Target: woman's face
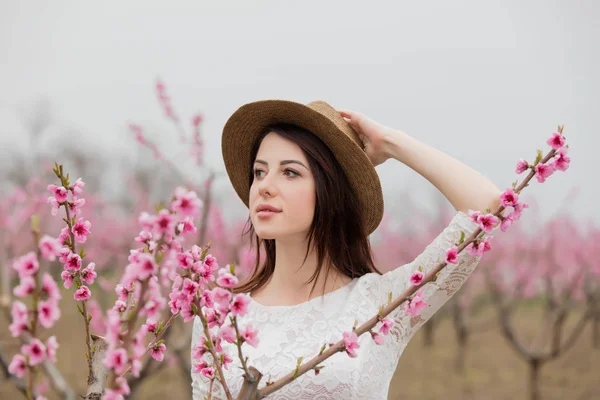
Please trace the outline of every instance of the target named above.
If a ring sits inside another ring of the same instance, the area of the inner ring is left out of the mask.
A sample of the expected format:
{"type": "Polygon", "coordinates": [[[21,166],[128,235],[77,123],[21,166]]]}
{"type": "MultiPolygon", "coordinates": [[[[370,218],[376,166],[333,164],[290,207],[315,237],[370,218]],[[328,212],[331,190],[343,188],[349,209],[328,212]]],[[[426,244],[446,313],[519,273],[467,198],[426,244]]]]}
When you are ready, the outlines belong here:
{"type": "Polygon", "coordinates": [[[259,148],[253,167],[254,179],[250,189],[249,199],[250,217],[256,233],[262,239],[282,239],[296,237],[300,239],[305,239],[313,219],[316,200],[314,179],[307,160],[303,152],[298,145],[271,132],[263,140],[259,148]],[[279,212],[258,212],[257,208],[261,205],[268,205],[274,207],[279,212]]]}

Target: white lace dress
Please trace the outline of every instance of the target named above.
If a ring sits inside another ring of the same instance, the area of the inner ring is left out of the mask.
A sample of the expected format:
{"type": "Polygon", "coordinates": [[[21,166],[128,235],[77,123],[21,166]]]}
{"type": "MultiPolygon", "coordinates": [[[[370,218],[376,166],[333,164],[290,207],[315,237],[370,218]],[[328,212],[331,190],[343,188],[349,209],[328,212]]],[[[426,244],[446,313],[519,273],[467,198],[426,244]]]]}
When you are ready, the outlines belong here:
{"type": "MultiPolygon", "coordinates": [[[[242,325],[249,321],[259,330],[259,344],[256,349],[245,343],[242,347],[244,356],[249,358],[248,364],[257,368],[263,375],[258,388],[264,387],[268,379],[274,381],[294,370],[300,356],[306,361],[317,355],[323,344],[340,341],[343,331],[351,331],[356,318],[360,325],[375,315],[380,305],[387,303],[389,291],[395,298],[408,288],[410,274],[421,266],[428,271],[444,258],[446,251],[459,240],[461,230],[468,237],[478,226],[460,211],[439,236],[412,262],[381,275],[370,273],[355,279],[342,288],[300,304],[291,306],[265,306],[251,299],[248,314],[238,320],[242,325]]],[[[424,288],[424,299],[430,305],[417,317],[405,316],[402,305],[387,317],[397,321],[382,345],[376,345],[367,332],[358,338],[357,358],[351,358],[344,352],[337,353],[319,365],[325,366],[316,377],[312,370],[265,398],[267,399],[296,400],[337,399],[387,399],[390,382],[400,357],[412,336],[461,286],[475,268],[479,260],[462,251],[457,264],[450,264],[440,273],[436,282],[427,284],[424,288]]],[[[237,397],[243,382],[242,373],[235,345],[223,341],[222,345],[233,361],[224,372],[227,384],[233,397],[237,397]]],[[[193,400],[203,400],[208,393],[209,381],[205,376],[192,373],[193,400]]],[[[192,349],[203,335],[201,321],[196,317],[193,328],[192,349]]],[[[226,399],[220,384],[215,380],[213,391],[213,399],[226,399]]]]}

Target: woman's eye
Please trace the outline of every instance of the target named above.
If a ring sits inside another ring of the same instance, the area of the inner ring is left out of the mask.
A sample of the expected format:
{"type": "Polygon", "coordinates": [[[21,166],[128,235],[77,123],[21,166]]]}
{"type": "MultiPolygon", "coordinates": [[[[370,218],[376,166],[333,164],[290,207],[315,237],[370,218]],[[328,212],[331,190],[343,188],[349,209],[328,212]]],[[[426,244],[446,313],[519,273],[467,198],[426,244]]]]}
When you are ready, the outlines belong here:
{"type": "Polygon", "coordinates": [[[287,169],[283,172],[287,173],[288,173],[288,172],[293,174],[294,175],[290,175],[288,176],[295,177],[293,176],[298,176],[299,174],[293,170],[289,169],[287,169]]]}
{"type": "MultiPolygon", "coordinates": [[[[291,169],[285,169],[284,172],[287,176],[292,177],[299,176],[299,174],[295,171],[291,169]]],[[[255,177],[259,177],[259,174],[265,171],[261,170],[262,169],[254,169],[253,173],[255,177]]]]}

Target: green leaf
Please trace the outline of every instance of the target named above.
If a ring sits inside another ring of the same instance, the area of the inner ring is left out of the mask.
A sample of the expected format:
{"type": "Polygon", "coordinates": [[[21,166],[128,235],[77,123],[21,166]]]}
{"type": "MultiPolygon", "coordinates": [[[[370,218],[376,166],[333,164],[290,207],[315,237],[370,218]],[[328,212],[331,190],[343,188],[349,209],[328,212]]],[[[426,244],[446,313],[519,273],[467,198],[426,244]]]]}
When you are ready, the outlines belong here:
{"type": "Polygon", "coordinates": [[[392,298],[392,292],[389,292],[388,295],[388,304],[390,304],[391,303],[393,299],[392,298]]]}
{"type": "Polygon", "coordinates": [[[326,344],[324,344],[321,349],[320,348],[319,355],[320,355],[324,352],[326,348],[326,344]]]}
{"type": "Polygon", "coordinates": [[[537,166],[541,160],[542,160],[543,156],[542,150],[538,149],[537,151],[537,155],[533,167],[537,166]]]}
{"type": "Polygon", "coordinates": [[[460,237],[458,245],[460,245],[464,242],[465,238],[465,232],[463,231],[461,231],[460,237]]]}
{"type": "Polygon", "coordinates": [[[77,308],[82,315],[83,313],[83,311],[80,306],[78,302],[77,304],[77,308]]]}
{"type": "Polygon", "coordinates": [[[421,272],[425,271],[424,270],[422,266],[423,265],[419,265],[418,267],[418,271],[421,272]]]}
{"type": "Polygon", "coordinates": [[[88,314],[88,323],[91,322],[92,318],[92,314],[88,314]]]}

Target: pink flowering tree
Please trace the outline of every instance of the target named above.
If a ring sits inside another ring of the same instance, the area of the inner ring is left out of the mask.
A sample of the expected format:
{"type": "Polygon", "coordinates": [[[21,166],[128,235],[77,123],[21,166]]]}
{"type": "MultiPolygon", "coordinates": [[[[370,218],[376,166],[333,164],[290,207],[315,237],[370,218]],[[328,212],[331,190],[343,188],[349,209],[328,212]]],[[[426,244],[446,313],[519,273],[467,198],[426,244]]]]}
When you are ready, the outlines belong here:
{"type": "Polygon", "coordinates": [[[45,338],[45,330],[51,328],[60,317],[60,310],[58,305],[61,295],[57,284],[51,274],[44,270],[42,261],[55,261],[61,246],[56,239],[47,235],[41,236],[39,229],[39,220],[36,215],[31,217],[31,229],[36,247],[36,251],[31,251],[15,260],[13,268],[18,274],[19,284],[13,288],[13,293],[16,298],[12,303],[10,309],[11,322],[9,329],[12,336],[20,339],[22,344],[19,353],[15,354],[7,367],[7,371],[14,376],[17,388],[29,399],[41,400],[46,399],[36,388],[36,383],[40,375],[40,367],[55,376],[54,385],[65,397],[70,399],[74,398],[74,394],[55,367],[56,359],[56,351],[59,345],[54,335],[45,338]]]}

